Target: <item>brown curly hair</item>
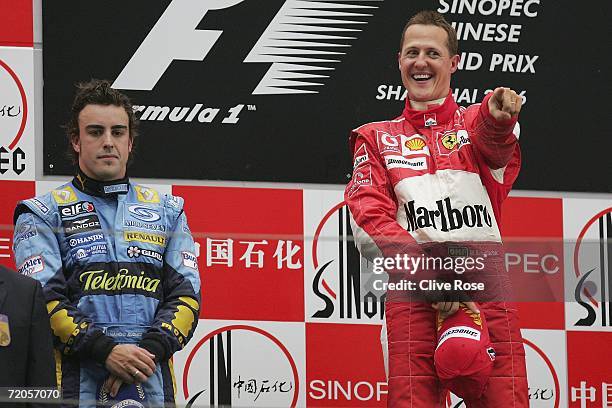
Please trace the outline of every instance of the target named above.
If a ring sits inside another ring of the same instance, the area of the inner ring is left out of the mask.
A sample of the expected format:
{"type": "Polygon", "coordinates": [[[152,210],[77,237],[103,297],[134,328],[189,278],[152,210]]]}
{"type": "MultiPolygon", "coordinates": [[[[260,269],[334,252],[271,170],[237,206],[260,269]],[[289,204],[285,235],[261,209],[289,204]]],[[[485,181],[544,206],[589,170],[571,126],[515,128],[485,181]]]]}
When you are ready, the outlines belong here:
{"type": "Polygon", "coordinates": [[[75,85],[77,89],[72,105],[70,117],[67,123],[63,126],[68,140],[68,145],[67,154],[74,164],[78,164],[78,154],[72,146],[72,142],[79,137],[79,124],[78,120],[80,112],[88,105],[111,105],[123,107],[128,116],[129,122],[129,136],[132,142],[133,147],[128,162],[129,164],[133,156],[135,141],[138,135],[138,130],[139,122],[134,113],[132,103],[127,95],[111,87],[112,83],[107,80],[92,79],[87,82],[82,82],[75,85]]]}

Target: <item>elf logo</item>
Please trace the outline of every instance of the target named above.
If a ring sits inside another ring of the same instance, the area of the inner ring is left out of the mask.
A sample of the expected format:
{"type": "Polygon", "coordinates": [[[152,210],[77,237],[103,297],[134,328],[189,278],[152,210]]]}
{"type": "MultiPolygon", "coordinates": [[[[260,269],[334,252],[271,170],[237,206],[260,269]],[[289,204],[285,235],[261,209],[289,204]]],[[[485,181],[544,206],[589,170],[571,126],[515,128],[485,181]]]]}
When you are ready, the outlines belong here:
{"type": "MultiPolygon", "coordinates": [[[[343,35],[347,26],[361,26],[371,14],[363,13],[363,9],[370,11],[379,6],[296,0],[286,0],[278,12],[244,60],[248,63],[272,63],[270,68],[252,93],[257,94],[280,94],[317,93],[317,91],[304,89],[305,85],[320,85],[319,81],[323,76],[306,72],[316,70],[334,70],[326,64],[338,63],[343,53],[328,51],[329,47],[349,47],[348,41],[355,39],[354,34],[350,36],[343,35]],[[318,81],[310,82],[314,77],[318,81]]],[[[208,11],[226,9],[241,3],[246,0],[173,0],[114,82],[113,88],[135,90],[152,90],[174,60],[203,61],[222,34],[222,30],[197,30],[208,11]]],[[[360,29],[350,29],[356,33],[360,29]]]]}

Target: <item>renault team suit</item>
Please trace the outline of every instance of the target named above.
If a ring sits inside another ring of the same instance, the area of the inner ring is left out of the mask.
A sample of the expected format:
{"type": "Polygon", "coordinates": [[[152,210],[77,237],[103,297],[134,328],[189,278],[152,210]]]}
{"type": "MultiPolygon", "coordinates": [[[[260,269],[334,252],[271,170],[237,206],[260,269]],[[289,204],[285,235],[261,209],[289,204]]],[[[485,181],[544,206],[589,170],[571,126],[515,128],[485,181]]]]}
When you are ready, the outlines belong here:
{"type": "Polygon", "coordinates": [[[163,195],[152,189],[130,183],[128,179],[107,183],[96,182],[80,172],[72,181],[44,195],[20,202],[15,211],[14,249],[16,261],[21,273],[32,276],[42,283],[55,341],[57,363],[61,364],[60,379],[64,399],[81,401],[81,406],[90,406],[100,399],[101,385],[109,375],[104,363],[114,345],[120,343],[138,344],[156,356],[156,372],[138,389],[139,398],[154,406],[174,403],[174,376],[169,359],[189,341],[198,322],[200,295],[200,282],[193,241],[183,210],[183,198],[163,195]]]}
{"type": "MultiPolygon", "coordinates": [[[[391,257],[401,254],[417,257],[431,249],[438,256],[444,255],[440,248],[450,243],[469,243],[473,247],[492,248],[502,247],[498,223],[501,205],[509,192],[520,168],[517,118],[497,123],[488,110],[489,94],[482,103],[465,108],[458,107],[450,92],[442,104],[425,111],[412,110],[408,100],[401,116],[394,120],[366,124],[351,132],[350,144],[354,159],[353,176],[345,191],[345,199],[350,209],[356,243],[363,256],[371,259],[378,256],[391,257]]],[[[426,407],[443,406],[443,394],[435,370],[433,358],[436,341],[435,310],[426,302],[412,302],[397,298],[398,293],[388,293],[386,305],[386,328],[388,335],[388,377],[389,385],[388,406],[393,407],[426,407]]],[[[515,306],[506,302],[508,295],[496,293],[480,308],[488,321],[492,344],[497,356],[487,390],[480,401],[465,401],[469,407],[528,407],[528,399],[524,350],[515,306]]],[[[504,281],[496,285],[496,290],[506,291],[509,287],[502,263],[497,263],[492,271],[484,272],[504,281]]],[[[392,271],[389,275],[390,283],[404,277],[392,271]]],[[[431,278],[422,273],[419,278],[431,278]]]]}

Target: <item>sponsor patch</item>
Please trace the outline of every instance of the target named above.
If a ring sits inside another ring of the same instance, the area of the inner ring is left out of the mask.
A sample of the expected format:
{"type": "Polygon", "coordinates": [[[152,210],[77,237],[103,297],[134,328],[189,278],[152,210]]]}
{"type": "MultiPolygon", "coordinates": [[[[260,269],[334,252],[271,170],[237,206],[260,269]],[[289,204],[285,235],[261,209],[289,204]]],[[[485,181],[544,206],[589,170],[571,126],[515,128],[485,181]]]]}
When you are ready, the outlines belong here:
{"type": "Polygon", "coordinates": [[[187,217],[182,216],[181,218],[182,230],[186,233],[191,234],[191,231],[187,223],[186,218],[187,217]]]}
{"type": "Polygon", "coordinates": [[[52,191],[52,194],[55,200],[58,204],[69,204],[78,200],[74,191],[70,186],[66,186],[66,187],[52,191]]]}
{"type": "Polygon", "coordinates": [[[447,340],[451,338],[463,338],[470,339],[476,341],[480,341],[481,332],[470,327],[466,326],[456,326],[450,328],[443,333],[442,334],[439,339],[438,346],[439,347],[447,340]]]}
{"type": "Polygon", "coordinates": [[[117,193],[127,193],[129,188],[127,183],[122,183],[120,184],[108,185],[104,186],[104,191],[106,194],[117,193]]]}
{"type": "Polygon", "coordinates": [[[134,241],[152,244],[164,247],[166,244],[166,237],[161,235],[143,232],[137,231],[124,231],[124,240],[130,242],[134,241]]]}
{"type": "Polygon", "coordinates": [[[402,136],[401,140],[402,142],[402,155],[405,156],[415,155],[422,154],[430,155],[429,147],[427,147],[425,138],[421,135],[415,135],[410,137],[402,136]]]}
{"type": "Polygon", "coordinates": [[[92,213],[96,210],[92,202],[84,201],[68,206],[60,206],[59,211],[62,219],[75,217],[79,215],[92,213]]]}
{"type": "Polygon", "coordinates": [[[352,181],[351,179],[351,184],[348,191],[348,196],[351,197],[355,194],[360,187],[364,185],[372,185],[371,170],[371,165],[367,165],[355,171],[354,170],[352,181]]]}
{"type": "Polygon", "coordinates": [[[147,222],[155,222],[160,220],[162,218],[159,214],[157,209],[152,208],[140,205],[129,205],[128,210],[131,215],[137,219],[147,222]]]}
{"type": "Polygon", "coordinates": [[[173,207],[180,210],[181,206],[181,199],[178,197],[174,196],[170,195],[172,196],[169,196],[168,203],[173,207]]]}
{"type": "Polygon", "coordinates": [[[104,244],[104,234],[100,233],[94,233],[96,234],[91,234],[80,237],[77,237],[68,239],[69,247],[74,248],[80,246],[86,246],[91,244],[100,242],[104,244]]]}
{"type": "Polygon", "coordinates": [[[131,258],[137,258],[141,256],[152,258],[160,262],[163,262],[163,256],[161,253],[151,250],[143,248],[136,246],[131,246],[127,248],[127,255],[131,258]]]}
{"type": "Polygon", "coordinates": [[[440,155],[449,155],[454,152],[458,150],[465,145],[470,144],[470,140],[468,134],[468,132],[464,130],[460,130],[456,132],[454,130],[450,131],[447,131],[443,133],[438,133],[437,139],[437,145],[440,155]]]}
{"type": "Polygon", "coordinates": [[[14,239],[14,248],[18,247],[20,243],[33,237],[37,235],[37,231],[34,220],[32,214],[27,214],[27,219],[23,222],[18,225],[14,239]]]}
{"type": "Polygon", "coordinates": [[[85,217],[69,220],[65,220],[62,222],[66,238],[67,237],[79,233],[96,231],[101,229],[100,222],[97,215],[93,214],[85,217]]]}
{"type": "Polygon", "coordinates": [[[184,266],[194,269],[198,270],[197,260],[196,256],[192,253],[191,252],[183,251],[182,253],[181,251],[184,266]]]}
{"type": "Polygon", "coordinates": [[[151,223],[147,223],[139,221],[129,220],[125,220],[124,222],[124,226],[127,227],[137,228],[141,229],[145,229],[155,231],[165,232],[166,230],[166,226],[164,225],[151,223]]]}
{"type": "Polygon", "coordinates": [[[88,258],[92,256],[98,254],[103,255],[107,254],[107,247],[105,243],[101,244],[97,244],[77,249],[73,251],[72,256],[75,261],[80,261],[88,258]]]}
{"type": "Polygon", "coordinates": [[[158,192],[152,189],[145,187],[136,185],[135,188],[138,201],[146,203],[159,203],[160,201],[158,192]]]}
{"type": "Polygon", "coordinates": [[[365,144],[363,144],[356,150],[355,155],[354,162],[354,166],[353,168],[355,169],[364,163],[368,161],[368,153],[366,149],[365,144]]]}
{"type": "Polygon", "coordinates": [[[0,314],[0,346],[5,347],[10,345],[11,341],[11,337],[8,316],[4,315],[5,314],[0,314]]]}
{"type": "Polygon", "coordinates": [[[424,125],[427,127],[436,126],[437,124],[436,114],[424,114],[424,125]]]}
{"type": "Polygon", "coordinates": [[[40,210],[42,214],[46,214],[49,212],[49,208],[42,202],[39,199],[35,198],[31,198],[33,199],[25,200],[32,203],[40,210]]]}
{"type": "Polygon", "coordinates": [[[377,141],[379,149],[381,153],[390,152],[401,153],[401,148],[396,136],[392,136],[385,132],[381,131],[377,131],[377,141]]]}
{"type": "Polygon", "coordinates": [[[82,292],[89,294],[88,292],[107,294],[124,292],[148,294],[149,293],[156,293],[162,280],[157,277],[153,277],[148,271],[132,271],[127,268],[121,268],[117,271],[95,270],[82,271],[79,276],[79,281],[81,282],[82,292]]]}
{"type": "Polygon", "coordinates": [[[44,260],[40,255],[36,255],[26,259],[18,268],[18,273],[26,276],[30,276],[44,270],[44,260]]]}
{"type": "Polygon", "coordinates": [[[427,160],[425,157],[413,158],[405,158],[401,156],[395,156],[389,155],[384,157],[387,169],[402,168],[406,169],[419,170],[423,170],[427,169],[427,160]]]}

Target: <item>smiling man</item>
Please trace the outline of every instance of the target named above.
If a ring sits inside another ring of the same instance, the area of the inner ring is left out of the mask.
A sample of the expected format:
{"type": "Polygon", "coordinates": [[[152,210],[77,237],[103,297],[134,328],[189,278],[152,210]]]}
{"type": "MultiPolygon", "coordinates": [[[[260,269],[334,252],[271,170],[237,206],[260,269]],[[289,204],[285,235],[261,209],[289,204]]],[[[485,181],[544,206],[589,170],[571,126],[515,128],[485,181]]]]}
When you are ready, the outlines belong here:
{"type": "Polygon", "coordinates": [[[42,284],[54,339],[59,382],[67,406],[93,407],[100,403],[133,400],[146,406],[170,406],[174,404],[174,377],[170,358],[189,341],[198,322],[200,295],[200,283],[194,244],[183,209],[183,200],[131,182],[127,177],[127,167],[137,134],[137,122],[128,97],[111,88],[109,81],[93,80],[79,85],[73,104],[70,120],[66,126],[70,153],[76,166],[74,179],[47,194],[20,202],[15,211],[15,231],[13,247],[20,271],[39,280],[42,284]]]}
{"type": "Polygon", "coordinates": [[[439,322],[457,312],[462,301],[475,315],[483,313],[488,325],[492,345],[496,354],[493,370],[482,395],[466,398],[467,407],[528,407],[528,401],[524,350],[515,306],[509,303],[509,280],[504,269],[499,225],[501,206],[518,174],[520,163],[517,121],[522,102],[521,97],[509,88],[497,88],[486,96],[482,103],[463,108],[457,105],[450,91],[451,76],[457,69],[460,60],[455,30],[439,13],[425,10],[412,17],[403,29],[398,56],[399,71],[408,95],[402,115],[397,119],[366,124],[351,131],[350,144],[354,159],[354,172],[345,192],[345,199],[351,211],[353,232],[360,252],[368,259],[404,257],[453,258],[464,262],[465,258],[486,259],[481,270],[469,273],[456,269],[445,275],[435,268],[422,268],[412,271],[393,268],[387,270],[390,283],[436,279],[448,281],[460,277],[472,288],[485,288],[468,292],[420,291],[388,291],[386,301],[386,325],[382,335],[389,383],[388,407],[444,407],[445,393],[433,365],[439,322]]]}

